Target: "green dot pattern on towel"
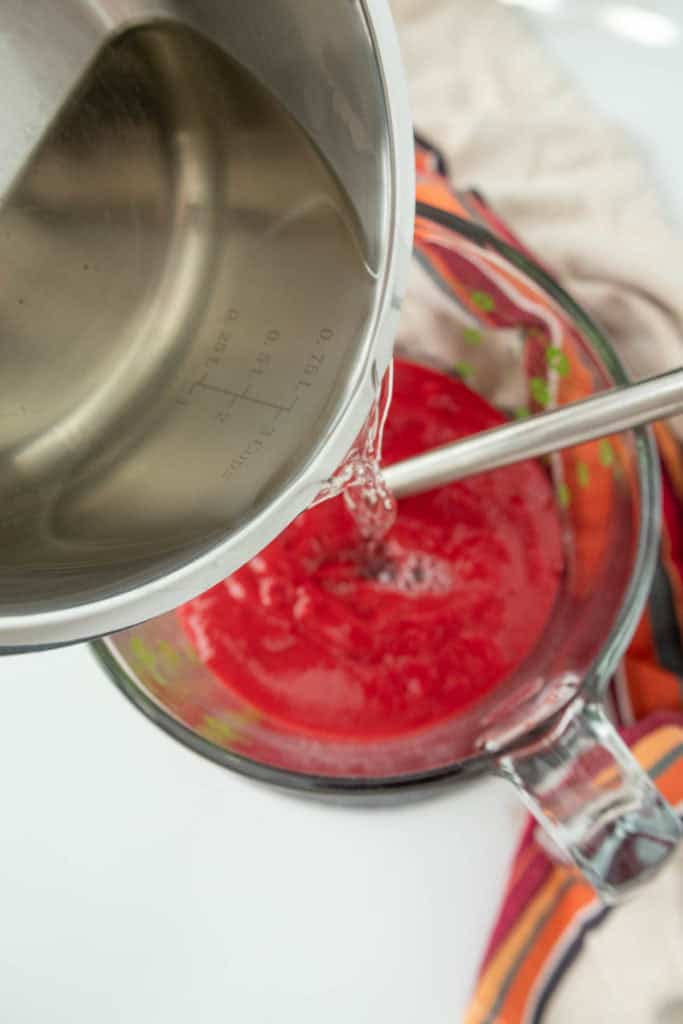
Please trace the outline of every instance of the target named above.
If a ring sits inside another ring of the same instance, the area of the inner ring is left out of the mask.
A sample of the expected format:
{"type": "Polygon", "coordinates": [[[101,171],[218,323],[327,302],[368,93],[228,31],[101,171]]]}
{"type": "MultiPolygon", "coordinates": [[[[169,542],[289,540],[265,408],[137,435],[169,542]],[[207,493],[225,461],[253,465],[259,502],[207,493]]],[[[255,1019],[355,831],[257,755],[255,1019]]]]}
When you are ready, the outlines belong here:
{"type": "Polygon", "coordinates": [[[239,733],[234,724],[224,719],[213,716],[206,716],[203,721],[200,727],[201,734],[210,742],[218,746],[230,748],[238,739],[239,733]]]}
{"type": "Polygon", "coordinates": [[[584,462],[578,462],[576,468],[576,475],[578,484],[582,488],[588,487],[590,480],[590,473],[589,466],[584,462]]]}
{"type": "Polygon", "coordinates": [[[483,336],[481,331],[475,328],[464,328],[463,335],[465,343],[470,346],[476,346],[480,345],[483,339],[483,336]]]}
{"type": "Polygon", "coordinates": [[[609,468],[614,466],[615,459],[614,456],[614,451],[611,442],[607,439],[602,439],[599,444],[599,456],[602,467],[609,468]]]}
{"type": "Polygon", "coordinates": [[[550,400],[550,391],[546,381],[539,377],[532,377],[529,382],[529,386],[532,398],[540,405],[544,407],[547,406],[550,400]]]}
{"type": "Polygon", "coordinates": [[[489,293],[482,291],[476,291],[471,294],[471,300],[477,308],[485,312],[492,312],[495,308],[495,303],[493,298],[489,293]]]}
{"type": "Polygon", "coordinates": [[[562,482],[557,487],[557,496],[558,502],[561,508],[566,509],[570,507],[572,498],[570,489],[566,482],[562,482]]]}
{"type": "Polygon", "coordinates": [[[565,353],[558,347],[551,346],[546,349],[546,361],[549,368],[556,371],[560,377],[565,378],[570,374],[570,366],[569,361],[565,353]]]}
{"type": "Polygon", "coordinates": [[[168,666],[163,664],[163,658],[160,658],[157,652],[140,637],[136,636],[130,640],[130,652],[133,659],[145,671],[160,685],[166,685],[167,681],[167,670],[168,666]]]}
{"type": "Polygon", "coordinates": [[[462,380],[466,382],[472,378],[474,374],[474,367],[469,362],[462,361],[455,364],[455,370],[462,380]]]}
{"type": "Polygon", "coordinates": [[[203,720],[198,730],[205,739],[218,746],[229,748],[244,739],[244,733],[251,723],[259,721],[261,715],[256,709],[245,709],[238,712],[227,712],[219,716],[206,715],[203,720]]]}

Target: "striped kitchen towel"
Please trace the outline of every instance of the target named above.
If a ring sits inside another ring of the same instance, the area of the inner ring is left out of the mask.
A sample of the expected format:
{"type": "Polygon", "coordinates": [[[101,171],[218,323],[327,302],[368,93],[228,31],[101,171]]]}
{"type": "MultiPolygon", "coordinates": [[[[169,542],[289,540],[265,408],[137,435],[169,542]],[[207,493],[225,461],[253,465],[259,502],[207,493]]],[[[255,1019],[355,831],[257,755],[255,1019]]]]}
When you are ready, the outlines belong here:
{"type": "MultiPolygon", "coordinates": [[[[542,306],[547,301],[528,284],[520,297],[518,280],[512,304],[499,266],[494,271],[469,259],[460,246],[448,246],[449,216],[464,224],[480,225],[528,257],[530,253],[476,191],[458,192],[449,185],[448,170],[439,151],[418,139],[416,162],[418,199],[415,240],[417,255],[431,279],[442,284],[459,308],[466,327],[447,334],[450,355],[455,347],[459,366],[465,379],[471,368],[464,357],[477,345],[480,330],[520,329],[519,302],[538,312],[527,315],[521,328],[526,346],[526,393],[515,397],[524,415],[550,403],[549,369],[565,368],[554,396],[566,402],[590,393],[579,363],[571,358],[571,336],[550,337],[542,306]]],[[[586,936],[622,909],[607,910],[576,870],[553,859],[535,822],[529,822],[517,852],[500,914],[485,954],[466,1024],[536,1024],[546,1019],[551,998],[585,947],[586,936]]],[[[612,682],[609,697],[610,709],[635,755],[671,803],[683,807],[683,502],[683,460],[678,443],[663,424],[656,427],[663,482],[662,533],[657,570],[649,601],[627,653],[612,682]]],[[[601,530],[609,528],[598,490],[593,484],[590,489],[574,488],[571,495],[575,528],[598,553],[601,530]]],[[[604,448],[582,445],[581,462],[594,483],[599,477],[604,448]]],[[[575,1019],[595,1021],[584,1013],[575,1019]]]]}

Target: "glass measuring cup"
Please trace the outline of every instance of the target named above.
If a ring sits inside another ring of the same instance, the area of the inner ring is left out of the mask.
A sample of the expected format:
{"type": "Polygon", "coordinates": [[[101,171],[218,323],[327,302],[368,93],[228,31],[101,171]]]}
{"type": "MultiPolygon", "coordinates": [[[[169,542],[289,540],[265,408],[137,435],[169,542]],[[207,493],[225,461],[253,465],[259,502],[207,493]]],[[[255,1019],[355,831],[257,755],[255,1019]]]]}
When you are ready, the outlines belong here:
{"type": "MultiPolygon", "coordinates": [[[[600,703],[610,678],[629,641],[647,597],[658,545],[659,476],[655,451],[648,431],[638,430],[566,451],[548,460],[563,526],[566,566],[556,604],[539,643],[520,666],[482,701],[449,719],[407,735],[359,742],[310,739],[288,732],[225,689],[201,663],[173,613],[98,643],[99,659],[133,703],[183,744],[223,765],[267,781],[317,794],[385,795],[467,779],[486,771],[501,774],[511,781],[565,856],[572,859],[607,900],[614,900],[651,875],[675,847],[681,831],[676,817],[618,737],[600,703]]],[[[626,379],[614,351],[590,319],[502,228],[494,234],[477,222],[477,197],[469,196],[459,215],[418,205],[414,274],[397,347],[407,358],[463,375],[471,386],[511,415],[525,416],[587,396],[626,379]]]]}

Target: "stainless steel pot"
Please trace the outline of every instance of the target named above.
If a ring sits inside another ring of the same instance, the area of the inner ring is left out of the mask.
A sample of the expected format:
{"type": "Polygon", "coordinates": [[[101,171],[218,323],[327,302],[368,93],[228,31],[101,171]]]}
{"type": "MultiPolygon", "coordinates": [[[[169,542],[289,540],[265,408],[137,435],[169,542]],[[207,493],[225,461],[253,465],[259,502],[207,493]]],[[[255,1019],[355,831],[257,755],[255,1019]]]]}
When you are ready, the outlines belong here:
{"type": "Polygon", "coordinates": [[[362,424],[390,355],[412,234],[413,198],[411,131],[397,47],[385,0],[63,0],[4,0],[0,8],[0,78],[5,99],[0,117],[0,382],[0,647],[18,649],[68,642],[113,631],[164,612],[218,581],[264,546],[308,504],[342,459],[362,424]]]}

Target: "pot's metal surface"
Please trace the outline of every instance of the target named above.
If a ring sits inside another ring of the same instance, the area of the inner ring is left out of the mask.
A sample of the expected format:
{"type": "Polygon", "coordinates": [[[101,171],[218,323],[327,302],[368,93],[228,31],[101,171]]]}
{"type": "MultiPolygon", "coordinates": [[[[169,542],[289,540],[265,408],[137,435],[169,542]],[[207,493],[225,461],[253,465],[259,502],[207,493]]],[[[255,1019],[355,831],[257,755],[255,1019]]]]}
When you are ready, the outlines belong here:
{"type": "Polygon", "coordinates": [[[317,0],[98,0],[5,0],[0,10],[0,73],[7,101],[0,115],[0,260],[3,270],[0,288],[0,647],[21,648],[72,641],[114,630],[168,610],[214,583],[265,545],[310,501],[347,452],[365,416],[390,353],[412,232],[412,163],[410,125],[395,41],[385,0],[328,4],[322,17],[317,0]]]}

